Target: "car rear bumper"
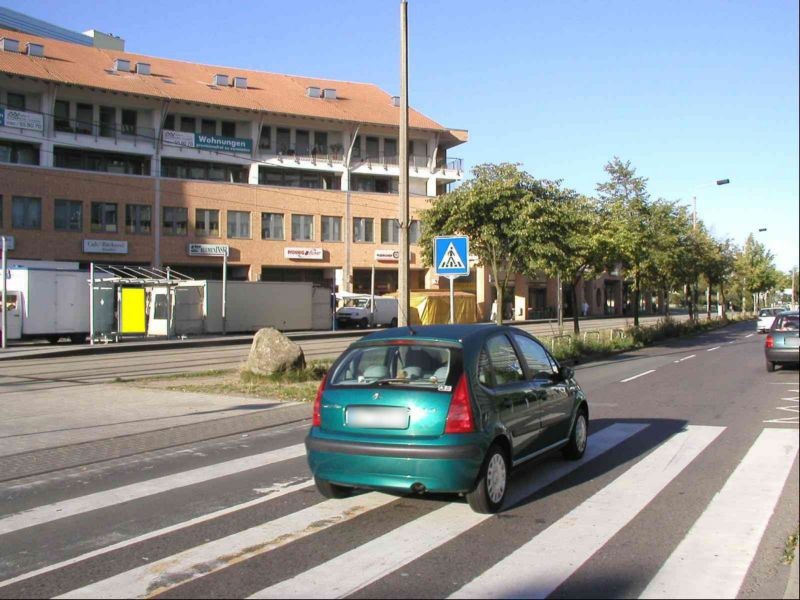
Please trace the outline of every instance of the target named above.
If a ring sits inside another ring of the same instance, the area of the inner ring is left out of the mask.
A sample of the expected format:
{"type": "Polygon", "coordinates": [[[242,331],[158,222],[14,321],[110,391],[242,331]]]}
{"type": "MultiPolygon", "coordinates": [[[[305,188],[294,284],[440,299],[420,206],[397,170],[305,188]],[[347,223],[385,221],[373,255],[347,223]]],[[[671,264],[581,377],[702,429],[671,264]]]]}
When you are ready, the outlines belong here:
{"type": "Polygon", "coordinates": [[[770,348],[765,350],[765,356],[767,361],[781,363],[800,363],[800,348],[770,348]]]}
{"type": "Polygon", "coordinates": [[[460,444],[380,444],[315,437],[313,430],[306,439],[307,455],[310,468],[315,476],[337,484],[376,489],[390,489],[409,492],[416,483],[422,484],[429,492],[465,492],[471,490],[477,478],[483,459],[484,449],[476,441],[460,444]]]}

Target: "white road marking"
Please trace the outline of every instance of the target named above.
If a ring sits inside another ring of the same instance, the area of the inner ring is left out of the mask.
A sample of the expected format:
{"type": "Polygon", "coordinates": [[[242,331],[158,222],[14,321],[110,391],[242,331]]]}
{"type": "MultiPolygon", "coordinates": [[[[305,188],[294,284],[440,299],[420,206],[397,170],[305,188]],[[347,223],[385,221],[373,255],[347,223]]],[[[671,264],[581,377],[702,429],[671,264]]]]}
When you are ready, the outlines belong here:
{"type": "Polygon", "coordinates": [[[729,478],[642,594],[641,598],[732,598],[736,597],[787,479],[798,450],[798,437],[796,431],[774,428],[765,428],[729,478]]]}
{"type": "Polygon", "coordinates": [[[545,598],[559,586],[642,510],[711,443],[721,434],[725,427],[697,426],[690,425],[660,446],[604,488],[521,547],[453,594],[452,598],[545,598]]]}
{"type": "MultiPolygon", "coordinates": [[[[474,513],[465,503],[449,504],[316,567],[255,593],[251,598],[338,598],[350,595],[480,524],[492,516],[474,513]]],[[[615,424],[590,436],[585,455],[581,461],[567,462],[561,461],[542,464],[533,480],[524,488],[509,496],[506,507],[542,489],[646,428],[646,424],[615,424]]]]}
{"type": "MultiPolygon", "coordinates": [[[[779,406],[775,409],[795,414],[797,416],[772,419],[763,421],[764,423],[773,424],[800,424],[800,396],[794,396],[790,397],[784,397],[780,399],[783,401],[793,403],[786,406],[779,406]]],[[[790,388],[789,392],[800,393],[800,390],[791,390],[790,388]]]]}
{"type": "Polygon", "coordinates": [[[329,500],[252,528],[191,548],[179,553],[71,591],[58,598],[142,598],[157,595],[171,588],[275,549],[397,500],[395,496],[373,492],[341,500],[329,500]]]}
{"type": "Polygon", "coordinates": [[[674,361],[675,363],[679,363],[690,359],[695,357],[697,356],[693,354],[693,355],[688,356],[678,360],[674,361]]]}
{"type": "Polygon", "coordinates": [[[629,378],[621,380],[621,383],[625,383],[634,380],[638,378],[649,374],[655,372],[655,369],[652,369],[629,378]]]}
{"type": "Polygon", "coordinates": [[[306,455],[304,444],[297,444],[276,450],[249,456],[124,486],[31,509],[0,519],[0,536],[14,531],[104,508],[152,495],[261,467],[306,455]]]}
{"type": "Polygon", "coordinates": [[[752,333],[745,336],[747,338],[753,337],[751,336],[756,335],[752,333]]]}
{"type": "Polygon", "coordinates": [[[314,482],[310,480],[301,483],[280,487],[278,483],[272,487],[276,489],[269,495],[223,509],[174,525],[154,531],[108,546],[24,574],[4,581],[0,581],[0,588],[78,563],[88,559],[108,553],[151,539],[157,538],[185,528],[189,527],[267,502],[279,497],[310,487],[314,482]]]}
{"type": "Polygon", "coordinates": [[[722,346],[716,346],[718,347],[714,347],[707,350],[707,352],[709,352],[717,350],[722,346]]]}

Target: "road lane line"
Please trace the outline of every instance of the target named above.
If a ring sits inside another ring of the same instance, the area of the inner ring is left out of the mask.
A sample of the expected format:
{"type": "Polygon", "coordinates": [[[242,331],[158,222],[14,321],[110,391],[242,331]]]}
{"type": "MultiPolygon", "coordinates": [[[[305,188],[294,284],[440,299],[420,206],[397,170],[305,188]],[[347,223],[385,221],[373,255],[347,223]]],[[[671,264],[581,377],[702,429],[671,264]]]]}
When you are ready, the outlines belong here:
{"type": "Polygon", "coordinates": [[[654,372],[657,370],[653,369],[652,369],[639,374],[629,378],[621,380],[621,383],[625,383],[636,379],[654,372]]]}
{"type": "Polygon", "coordinates": [[[709,352],[717,350],[722,346],[716,346],[718,347],[714,347],[707,350],[707,352],[709,352]]]}
{"type": "Polygon", "coordinates": [[[658,447],[604,488],[518,549],[453,594],[451,598],[545,598],[566,580],[636,516],[711,443],[716,439],[725,428],[719,427],[690,425],[658,447]]]}
{"type": "Polygon", "coordinates": [[[57,598],[141,598],[155,596],[176,586],[220,570],[283,546],[398,500],[396,496],[374,492],[339,500],[329,500],[263,524],[186,550],[176,554],[71,591],[57,598]]]}
{"type": "MultiPolygon", "coordinates": [[[[338,598],[350,595],[471,529],[492,516],[475,513],[464,503],[454,503],[426,515],[316,567],[255,593],[251,598],[338,598]]],[[[580,461],[543,463],[537,471],[535,480],[509,496],[505,506],[510,506],[544,488],[643,430],[647,424],[615,424],[590,436],[586,452],[580,461]]]]}
{"type": "Polygon", "coordinates": [[[696,357],[696,355],[694,354],[689,356],[688,356],[678,360],[674,361],[675,363],[679,363],[690,359],[696,357]]]}
{"type": "Polygon", "coordinates": [[[300,457],[305,455],[305,444],[297,444],[276,450],[249,456],[157,478],[26,510],[0,519],[0,535],[26,528],[112,506],[133,500],[187,486],[300,457]]]}
{"type": "Polygon", "coordinates": [[[747,335],[746,334],[745,338],[749,338],[753,336],[754,335],[756,335],[752,333],[747,335]]]}
{"type": "Polygon", "coordinates": [[[777,503],[798,451],[797,431],[777,428],[765,428],[734,471],[675,550],[643,592],[641,598],[735,598],[738,593],[777,503]]]}
{"type": "Polygon", "coordinates": [[[267,502],[282,496],[310,487],[314,484],[313,479],[304,482],[285,486],[272,486],[275,491],[262,497],[197,517],[185,522],[180,523],[157,530],[83,554],[79,556],[34,570],[4,581],[0,581],[0,588],[26,580],[108,553],[151,539],[157,538],[180,530],[267,502]]]}

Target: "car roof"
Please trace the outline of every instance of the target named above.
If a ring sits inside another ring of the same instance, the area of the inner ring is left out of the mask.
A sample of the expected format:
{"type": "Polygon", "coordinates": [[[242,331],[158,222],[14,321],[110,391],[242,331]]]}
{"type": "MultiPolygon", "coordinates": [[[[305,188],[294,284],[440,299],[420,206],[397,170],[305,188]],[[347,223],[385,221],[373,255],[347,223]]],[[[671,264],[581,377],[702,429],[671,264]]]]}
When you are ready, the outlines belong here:
{"type": "Polygon", "coordinates": [[[501,326],[491,323],[477,323],[473,324],[433,325],[392,328],[376,332],[361,338],[358,343],[381,341],[416,339],[430,341],[447,341],[461,343],[467,343],[485,337],[493,332],[510,330],[509,326],[501,326]]]}

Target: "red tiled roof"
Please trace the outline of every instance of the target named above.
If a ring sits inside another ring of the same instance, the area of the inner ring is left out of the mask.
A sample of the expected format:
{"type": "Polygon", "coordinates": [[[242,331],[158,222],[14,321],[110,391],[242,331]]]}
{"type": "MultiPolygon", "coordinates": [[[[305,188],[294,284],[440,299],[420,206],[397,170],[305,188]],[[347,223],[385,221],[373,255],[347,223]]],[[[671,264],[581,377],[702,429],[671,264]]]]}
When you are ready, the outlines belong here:
{"type": "MultiPolygon", "coordinates": [[[[336,81],[198,64],[78,45],[19,32],[0,29],[0,36],[19,40],[21,53],[0,51],[0,72],[55,82],[152,97],[250,110],[390,126],[399,126],[399,109],[391,104],[391,96],[373,84],[336,81]],[[151,75],[117,72],[112,69],[116,58],[129,60],[133,72],[137,61],[151,64],[151,75]],[[213,76],[219,73],[227,74],[231,83],[236,76],[247,77],[247,89],[238,89],[231,86],[221,87],[212,85],[213,76]],[[337,99],[310,98],[305,94],[308,86],[336,89],[337,99]],[[44,57],[33,57],[23,53],[28,40],[45,45],[44,57]]],[[[409,127],[445,132],[449,130],[415,110],[409,109],[409,127]]]]}

